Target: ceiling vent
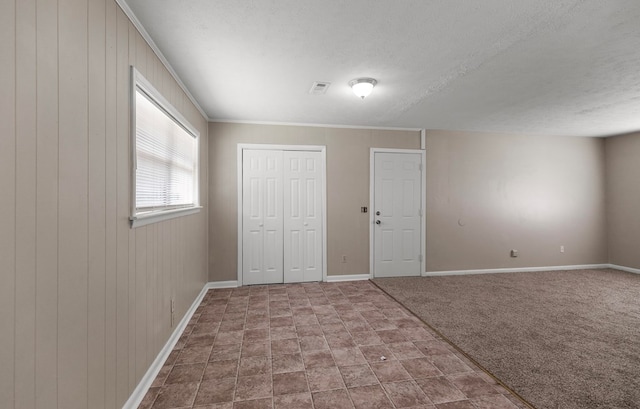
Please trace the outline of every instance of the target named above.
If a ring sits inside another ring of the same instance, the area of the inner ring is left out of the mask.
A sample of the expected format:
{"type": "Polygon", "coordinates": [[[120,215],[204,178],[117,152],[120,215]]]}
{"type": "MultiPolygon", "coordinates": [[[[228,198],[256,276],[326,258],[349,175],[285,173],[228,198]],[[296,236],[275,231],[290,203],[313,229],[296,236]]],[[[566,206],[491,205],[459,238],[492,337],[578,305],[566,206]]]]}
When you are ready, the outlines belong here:
{"type": "Polygon", "coordinates": [[[309,91],[310,94],[315,95],[320,95],[325,94],[331,83],[329,82],[314,82],[310,90],[309,91]]]}

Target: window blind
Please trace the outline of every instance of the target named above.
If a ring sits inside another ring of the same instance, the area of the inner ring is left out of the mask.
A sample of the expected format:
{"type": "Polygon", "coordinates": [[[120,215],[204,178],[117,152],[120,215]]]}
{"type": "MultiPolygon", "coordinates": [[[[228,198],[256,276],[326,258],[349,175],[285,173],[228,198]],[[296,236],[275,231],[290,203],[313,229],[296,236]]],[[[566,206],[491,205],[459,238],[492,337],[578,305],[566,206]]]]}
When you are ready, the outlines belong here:
{"type": "Polygon", "coordinates": [[[136,214],[196,205],[197,161],[197,139],[156,103],[144,92],[136,88],[135,100],[136,106],[136,150],[135,154],[136,162],[136,184],[135,188],[136,214]]]}

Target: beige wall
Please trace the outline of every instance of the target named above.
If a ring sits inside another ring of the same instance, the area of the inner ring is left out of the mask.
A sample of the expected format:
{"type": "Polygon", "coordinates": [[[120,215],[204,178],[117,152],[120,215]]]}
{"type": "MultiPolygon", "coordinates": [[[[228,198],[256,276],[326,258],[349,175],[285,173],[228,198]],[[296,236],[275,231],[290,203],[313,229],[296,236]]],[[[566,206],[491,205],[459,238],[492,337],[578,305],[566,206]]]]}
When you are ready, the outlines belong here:
{"type": "MultiPolygon", "coordinates": [[[[605,198],[605,169],[604,140],[599,138],[543,137],[436,131],[427,131],[427,232],[426,255],[427,271],[463,270],[599,264],[608,262],[605,198]],[[519,258],[510,258],[510,249],[519,250],[519,258]]],[[[328,275],[364,274],[369,272],[369,216],[358,212],[360,207],[369,204],[369,146],[419,148],[419,133],[327,128],[211,123],[210,128],[210,260],[209,277],[211,281],[235,280],[237,268],[237,192],[236,143],[310,144],[327,145],[328,235],[328,275]],[[347,264],[339,261],[343,254],[347,256],[347,264]]]]}
{"type": "Polygon", "coordinates": [[[639,179],[640,171],[640,132],[628,135],[607,138],[605,145],[607,164],[607,204],[609,259],[612,264],[639,269],[640,267],[640,252],[638,248],[640,241],[640,183],[639,179]]]}
{"type": "Polygon", "coordinates": [[[209,146],[210,210],[210,240],[209,279],[213,281],[237,280],[237,143],[326,145],[327,167],[327,241],[328,275],[369,274],[369,214],[360,213],[360,206],[369,206],[369,163],[370,147],[405,148],[416,149],[420,147],[420,132],[312,127],[211,123],[209,127],[210,142],[209,146]],[[342,255],[346,256],[347,263],[341,263],[342,255]]]}
{"type": "Polygon", "coordinates": [[[608,262],[606,237],[604,140],[600,138],[538,137],[438,131],[427,131],[427,271],[462,270],[595,264],[608,262]],[[510,258],[510,249],[519,249],[519,258],[510,258]],[[565,245],[565,253],[560,253],[560,245],[565,245]]]}
{"type": "Polygon", "coordinates": [[[0,406],[4,408],[121,408],[171,333],[170,298],[175,296],[178,322],[207,281],[207,212],[131,230],[128,225],[130,181],[129,122],[129,65],[133,63],[202,134],[202,194],[207,204],[207,124],[113,0],[3,0],[0,4],[0,250],[0,406]]]}

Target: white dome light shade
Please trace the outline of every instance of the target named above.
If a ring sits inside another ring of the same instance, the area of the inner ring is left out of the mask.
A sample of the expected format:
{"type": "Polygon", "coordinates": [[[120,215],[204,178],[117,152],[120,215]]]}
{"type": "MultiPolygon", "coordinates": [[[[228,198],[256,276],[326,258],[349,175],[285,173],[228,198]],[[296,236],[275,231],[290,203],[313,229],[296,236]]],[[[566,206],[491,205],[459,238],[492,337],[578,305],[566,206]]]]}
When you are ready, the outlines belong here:
{"type": "Polygon", "coordinates": [[[377,83],[376,79],[370,78],[359,78],[350,81],[349,83],[355,95],[363,99],[371,93],[374,87],[377,83]]]}

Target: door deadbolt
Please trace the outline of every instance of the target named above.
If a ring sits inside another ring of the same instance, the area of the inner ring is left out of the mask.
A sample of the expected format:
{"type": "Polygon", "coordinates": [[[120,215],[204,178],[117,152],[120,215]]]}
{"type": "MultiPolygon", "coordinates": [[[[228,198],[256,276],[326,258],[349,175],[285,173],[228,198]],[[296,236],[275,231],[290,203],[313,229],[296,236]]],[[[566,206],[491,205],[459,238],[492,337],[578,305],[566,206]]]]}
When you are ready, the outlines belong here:
{"type": "Polygon", "coordinates": [[[380,216],[379,215],[382,213],[380,211],[376,211],[376,215],[380,216]]]}

